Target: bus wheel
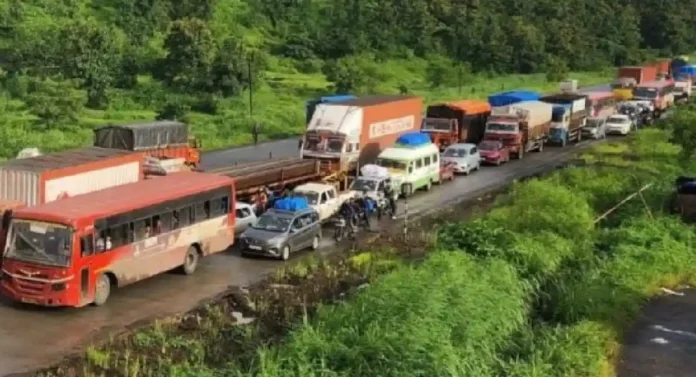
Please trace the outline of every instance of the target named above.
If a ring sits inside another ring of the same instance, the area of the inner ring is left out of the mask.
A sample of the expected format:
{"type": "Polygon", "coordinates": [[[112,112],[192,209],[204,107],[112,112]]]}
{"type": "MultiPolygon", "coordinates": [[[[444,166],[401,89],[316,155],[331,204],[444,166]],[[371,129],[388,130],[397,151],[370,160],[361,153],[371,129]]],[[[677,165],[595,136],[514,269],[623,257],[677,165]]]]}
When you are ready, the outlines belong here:
{"type": "Polygon", "coordinates": [[[185,256],[184,262],[182,266],[182,269],[185,275],[190,275],[194,273],[198,265],[199,257],[198,251],[195,246],[190,246],[185,256]]]}
{"type": "Polygon", "coordinates": [[[111,289],[111,282],[109,278],[106,274],[101,274],[97,279],[96,284],[93,304],[96,306],[100,306],[104,305],[107,301],[110,295],[111,289]]]}

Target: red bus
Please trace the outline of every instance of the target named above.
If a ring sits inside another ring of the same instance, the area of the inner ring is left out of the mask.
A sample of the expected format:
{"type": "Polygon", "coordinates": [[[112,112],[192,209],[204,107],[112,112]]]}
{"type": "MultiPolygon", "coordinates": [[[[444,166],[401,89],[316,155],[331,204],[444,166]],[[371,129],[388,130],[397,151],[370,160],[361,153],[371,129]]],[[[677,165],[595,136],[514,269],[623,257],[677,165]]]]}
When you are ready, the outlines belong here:
{"type": "Polygon", "coordinates": [[[89,304],[102,305],[106,302],[113,288],[127,285],[178,267],[187,275],[194,273],[201,257],[226,249],[234,242],[235,204],[234,180],[228,177],[196,172],[184,172],[174,175],[128,184],[14,211],[9,226],[0,291],[16,301],[47,306],[66,306],[81,307],[89,304]]]}

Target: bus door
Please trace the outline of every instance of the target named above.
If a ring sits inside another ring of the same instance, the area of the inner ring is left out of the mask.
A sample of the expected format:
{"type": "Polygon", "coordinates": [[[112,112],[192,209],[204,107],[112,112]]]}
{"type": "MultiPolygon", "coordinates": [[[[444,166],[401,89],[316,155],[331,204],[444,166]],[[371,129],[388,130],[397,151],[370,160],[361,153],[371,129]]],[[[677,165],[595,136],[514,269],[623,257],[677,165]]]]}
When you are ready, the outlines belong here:
{"type": "Polygon", "coordinates": [[[79,301],[81,305],[92,301],[94,292],[94,260],[97,252],[95,242],[94,227],[85,232],[78,233],[79,241],[79,251],[74,259],[74,271],[79,281],[79,301]]]}

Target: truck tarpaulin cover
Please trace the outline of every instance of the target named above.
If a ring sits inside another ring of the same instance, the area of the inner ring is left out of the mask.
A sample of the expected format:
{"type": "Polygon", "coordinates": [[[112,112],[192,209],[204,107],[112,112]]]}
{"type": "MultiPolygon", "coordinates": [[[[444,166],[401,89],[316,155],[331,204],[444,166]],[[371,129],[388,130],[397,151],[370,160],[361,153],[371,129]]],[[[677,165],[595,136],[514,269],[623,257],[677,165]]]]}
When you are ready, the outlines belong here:
{"type": "Polygon", "coordinates": [[[527,101],[536,101],[541,98],[541,94],[537,92],[529,91],[510,91],[496,94],[489,97],[488,100],[489,104],[493,107],[497,107],[506,106],[520,102],[527,101]]]}
{"type": "Polygon", "coordinates": [[[174,121],[158,121],[149,123],[118,125],[110,125],[95,130],[95,146],[106,148],[128,150],[136,151],[157,148],[184,146],[188,145],[188,125],[186,124],[174,121]]]}
{"type": "Polygon", "coordinates": [[[293,197],[283,198],[278,200],[274,203],[274,207],[276,210],[289,211],[293,211],[303,210],[309,208],[308,202],[306,198],[297,196],[299,197],[293,197]]]}
{"type": "Polygon", "coordinates": [[[675,69],[674,76],[680,76],[687,75],[696,76],[696,65],[685,65],[675,69]]]}
{"type": "Polygon", "coordinates": [[[402,135],[396,140],[396,144],[403,146],[410,147],[416,147],[432,143],[429,135],[425,133],[417,132],[412,132],[410,133],[406,133],[402,135]]]}

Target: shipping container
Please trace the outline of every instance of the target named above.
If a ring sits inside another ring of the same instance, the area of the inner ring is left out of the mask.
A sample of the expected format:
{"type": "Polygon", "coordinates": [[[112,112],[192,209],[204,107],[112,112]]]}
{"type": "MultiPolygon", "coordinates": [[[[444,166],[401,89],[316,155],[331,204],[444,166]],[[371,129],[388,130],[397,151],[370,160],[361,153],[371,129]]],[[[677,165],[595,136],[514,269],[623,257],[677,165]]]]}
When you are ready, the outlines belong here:
{"type": "Polygon", "coordinates": [[[519,118],[520,122],[526,123],[527,127],[530,129],[549,123],[551,121],[553,109],[553,105],[539,101],[524,101],[512,105],[500,107],[494,107],[491,114],[492,116],[503,115],[508,115],[515,114],[519,118]]]}
{"type": "Polygon", "coordinates": [[[94,147],[89,147],[28,158],[11,160],[0,165],[0,200],[5,200],[21,202],[29,206],[41,204],[64,198],[138,181],[143,179],[143,161],[144,157],[140,154],[127,151],[94,147]]]}
{"type": "Polygon", "coordinates": [[[363,97],[337,103],[319,104],[308,126],[304,141],[302,154],[304,158],[318,158],[325,164],[333,164],[331,170],[344,172],[353,171],[360,165],[373,162],[384,148],[394,143],[401,134],[418,130],[421,124],[423,105],[423,99],[415,96],[393,95],[363,97]]]}
{"type": "Polygon", "coordinates": [[[518,91],[511,91],[499,93],[489,96],[488,99],[490,106],[495,107],[501,107],[506,106],[525,101],[537,101],[541,96],[539,92],[529,91],[520,90],[518,91]]]}
{"type": "Polygon", "coordinates": [[[335,95],[325,96],[310,100],[306,102],[306,124],[309,124],[314,113],[317,105],[324,103],[337,103],[357,98],[356,96],[348,94],[339,94],[335,95]]]}
{"type": "Polygon", "coordinates": [[[637,84],[648,81],[654,81],[657,77],[657,67],[653,65],[648,65],[644,66],[631,66],[619,67],[617,73],[617,78],[633,78],[637,84]]]}

